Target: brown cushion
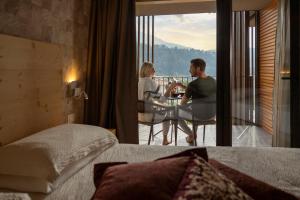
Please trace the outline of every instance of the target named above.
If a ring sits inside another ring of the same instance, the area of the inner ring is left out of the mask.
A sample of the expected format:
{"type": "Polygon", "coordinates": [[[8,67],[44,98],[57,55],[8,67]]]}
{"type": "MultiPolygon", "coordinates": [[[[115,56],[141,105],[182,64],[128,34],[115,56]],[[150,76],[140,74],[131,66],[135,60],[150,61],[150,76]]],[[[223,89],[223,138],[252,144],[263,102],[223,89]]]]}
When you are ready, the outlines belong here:
{"type": "Polygon", "coordinates": [[[196,197],[199,199],[218,198],[231,197],[227,199],[251,199],[233,184],[234,183],[227,179],[222,175],[217,173],[216,170],[210,167],[205,160],[207,157],[206,149],[202,148],[185,151],[175,155],[162,158],[152,162],[136,163],[127,164],[121,163],[105,163],[95,165],[94,172],[96,191],[93,198],[98,200],[103,199],[107,200],[124,199],[159,199],[163,200],[176,199],[192,199],[196,197]]]}
{"type": "Polygon", "coordinates": [[[283,200],[292,200],[297,199],[296,197],[279,189],[272,186],[268,184],[251,177],[243,173],[229,167],[215,160],[211,159],[210,158],[209,163],[221,173],[225,175],[227,178],[231,180],[240,188],[246,193],[254,199],[262,199],[283,200]]]}

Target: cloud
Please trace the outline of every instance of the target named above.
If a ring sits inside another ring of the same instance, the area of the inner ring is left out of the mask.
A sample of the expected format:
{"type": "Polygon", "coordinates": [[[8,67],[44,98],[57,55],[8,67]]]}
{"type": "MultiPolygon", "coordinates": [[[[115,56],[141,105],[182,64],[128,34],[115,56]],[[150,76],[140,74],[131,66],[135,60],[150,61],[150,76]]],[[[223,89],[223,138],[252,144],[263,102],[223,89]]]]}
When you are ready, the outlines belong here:
{"type": "Polygon", "coordinates": [[[205,14],[193,14],[177,15],[173,15],[155,16],[155,36],[164,40],[171,43],[175,43],[197,49],[212,50],[216,49],[216,14],[203,13],[205,14]]]}
{"type": "Polygon", "coordinates": [[[177,17],[177,22],[182,23],[187,23],[188,21],[189,20],[185,17],[183,16],[185,15],[175,15],[174,15],[176,19],[177,17]]]}

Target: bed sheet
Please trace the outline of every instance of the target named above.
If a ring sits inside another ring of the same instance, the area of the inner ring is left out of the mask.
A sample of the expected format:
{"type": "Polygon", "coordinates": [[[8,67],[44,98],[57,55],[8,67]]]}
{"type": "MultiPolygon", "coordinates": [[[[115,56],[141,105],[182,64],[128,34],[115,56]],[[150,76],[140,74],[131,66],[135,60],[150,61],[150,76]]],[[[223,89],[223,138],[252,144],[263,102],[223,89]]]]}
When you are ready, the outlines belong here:
{"type": "MultiPolygon", "coordinates": [[[[300,197],[300,149],[282,148],[271,148],[231,147],[207,147],[208,155],[209,158],[217,160],[233,168],[272,185],[300,197]]],[[[117,144],[104,152],[100,155],[90,164],[78,171],[75,175],[70,178],[59,188],[47,195],[35,193],[29,193],[29,196],[34,200],[46,199],[47,200],[57,200],[61,199],[68,200],[86,200],[91,198],[95,190],[93,182],[93,168],[95,163],[120,161],[133,162],[140,162],[153,160],[162,157],[177,153],[184,150],[195,147],[154,146],[122,144],[117,144]]]]}

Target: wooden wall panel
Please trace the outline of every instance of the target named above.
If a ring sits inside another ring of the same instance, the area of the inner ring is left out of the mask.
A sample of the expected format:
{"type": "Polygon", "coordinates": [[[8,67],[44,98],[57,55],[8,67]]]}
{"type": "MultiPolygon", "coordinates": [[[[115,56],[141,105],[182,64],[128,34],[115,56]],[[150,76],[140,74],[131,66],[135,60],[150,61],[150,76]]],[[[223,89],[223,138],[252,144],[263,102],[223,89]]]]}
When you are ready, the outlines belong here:
{"type": "Polygon", "coordinates": [[[259,123],[268,133],[272,133],[273,129],[272,123],[273,111],[273,94],[274,80],[275,58],[275,46],[276,38],[277,16],[277,5],[275,0],[269,6],[264,9],[260,10],[260,21],[259,44],[260,48],[259,61],[259,94],[260,114],[259,112],[260,119],[259,123]]]}
{"type": "Polygon", "coordinates": [[[66,87],[63,83],[63,78],[67,78],[66,75],[75,68],[80,87],[85,88],[85,74],[87,62],[88,32],[91,0],[34,0],[24,1],[0,0],[0,18],[6,20],[0,20],[0,33],[1,34],[0,59],[0,143],[6,143],[14,140],[26,135],[51,126],[60,122],[65,122],[68,114],[75,114],[75,123],[82,123],[83,119],[83,100],[66,99],[64,95],[66,87]],[[2,38],[6,35],[20,37],[13,39],[9,37],[2,38]],[[34,118],[36,120],[36,124],[31,123],[34,118]]]}
{"type": "Polygon", "coordinates": [[[63,56],[64,50],[62,46],[58,45],[9,36],[0,34],[0,89],[1,93],[0,104],[0,143],[5,144],[36,132],[65,122],[65,102],[66,100],[64,79],[62,71],[63,66],[63,56]]]}

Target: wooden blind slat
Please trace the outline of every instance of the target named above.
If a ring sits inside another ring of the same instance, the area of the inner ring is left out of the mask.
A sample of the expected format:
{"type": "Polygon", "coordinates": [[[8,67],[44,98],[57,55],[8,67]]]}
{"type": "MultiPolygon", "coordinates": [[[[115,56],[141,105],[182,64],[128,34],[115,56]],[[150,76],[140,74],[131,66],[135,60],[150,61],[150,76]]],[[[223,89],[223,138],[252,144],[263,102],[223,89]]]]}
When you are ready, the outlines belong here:
{"type": "Polygon", "coordinates": [[[259,99],[258,99],[260,107],[260,114],[259,112],[260,120],[259,124],[263,127],[262,128],[269,133],[272,133],[273,127],[272,129],[273,103],[273,98],[274,76],[275,54],[275,47],[276,49],[275,43],[276,37],[277,15],[277,6],[273,3],[268,7],[260,11],[260,26],[259,39],[260,43],[259,62],[259,78],[258,76],[259,84],[259,99]]]}

